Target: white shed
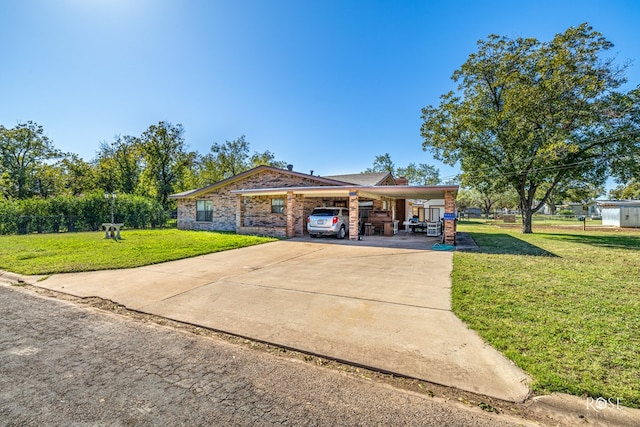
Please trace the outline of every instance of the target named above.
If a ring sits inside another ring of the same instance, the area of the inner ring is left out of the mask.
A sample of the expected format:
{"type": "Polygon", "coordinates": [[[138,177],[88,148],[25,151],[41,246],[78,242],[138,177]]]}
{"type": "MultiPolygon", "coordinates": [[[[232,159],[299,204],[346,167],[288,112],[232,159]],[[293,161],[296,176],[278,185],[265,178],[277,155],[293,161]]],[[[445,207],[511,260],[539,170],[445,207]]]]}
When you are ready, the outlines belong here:
{"type": "Polygon", "coordinates": [[[602,225],[608,226],[625,227],[640,227],[640,200],[614,200],[612,201],[599,201],[597,206],[600,206],[602,218],[602,225]]]}

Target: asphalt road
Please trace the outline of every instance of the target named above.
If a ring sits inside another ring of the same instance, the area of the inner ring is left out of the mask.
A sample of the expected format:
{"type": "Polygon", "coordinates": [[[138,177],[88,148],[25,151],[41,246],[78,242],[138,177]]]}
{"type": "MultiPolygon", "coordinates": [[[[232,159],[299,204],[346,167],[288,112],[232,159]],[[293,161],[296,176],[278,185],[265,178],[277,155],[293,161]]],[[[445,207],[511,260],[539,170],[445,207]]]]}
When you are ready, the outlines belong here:
{"type": "Polygon", "coordinates": [[[137,425],[296,425],[333,426],[342,425],[497,426],[528,425],[526,421],[503,414],[490,413],[458,402],[416,393],[346,373],[206,336],[199,336],[176,329],[56,299],[42,297],[24,289],[0,285],[0,425],[137,425]]]}

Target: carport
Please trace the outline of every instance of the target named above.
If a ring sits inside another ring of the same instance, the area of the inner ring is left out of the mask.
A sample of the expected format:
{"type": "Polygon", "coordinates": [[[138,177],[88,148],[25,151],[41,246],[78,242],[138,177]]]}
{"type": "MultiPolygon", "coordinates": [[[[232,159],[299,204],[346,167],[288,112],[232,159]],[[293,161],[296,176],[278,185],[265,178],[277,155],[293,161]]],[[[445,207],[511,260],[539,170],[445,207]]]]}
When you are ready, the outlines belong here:
{"type": "MultiPolygon", "coordinates": [[[[285,237],[292,237],[304,235],[304,220],[310,206],[319,204],[324,198],[343,198],[348,200],[349,216],[349,239],[357,241],[360,212],[360,200],[371,200],[374,204],[379,206],[384,202],[394,202],[412,199],[444,199],[445,205],[443,234],[445,243],[454,245],[456,232],[455,199],[459,186],[423,186],[389,185],[387,186],[328,186],[263,188],[234,190],[230,193],[236,195],[236,228],[239,233],[243,233],[245,212],[245,198],[265,196],[282,197],[286,200],[285,210],[286,220],[286,226],[285,237]]],[[[403,220],[407,218],[393,218],[403,220]]]]}

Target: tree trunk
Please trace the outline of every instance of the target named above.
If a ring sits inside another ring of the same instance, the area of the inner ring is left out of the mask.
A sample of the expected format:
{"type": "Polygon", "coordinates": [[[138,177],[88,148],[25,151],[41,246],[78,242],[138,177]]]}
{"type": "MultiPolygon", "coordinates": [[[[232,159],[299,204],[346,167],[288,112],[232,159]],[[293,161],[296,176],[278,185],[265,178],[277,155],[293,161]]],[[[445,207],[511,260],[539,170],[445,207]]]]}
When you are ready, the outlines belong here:
{"type": "Polygon", "coordinates": [[[485,219],[489,219],[491,208],[493,204],[494,203],[487,199],[483,200],[484,206],[485,219]]]}
{"type": "Polygon", "coordinates": [[[531,204],[527,204],[522,207],[522,234],[532,234],[532,220],[533,210],[530,205],[531,204]]]}

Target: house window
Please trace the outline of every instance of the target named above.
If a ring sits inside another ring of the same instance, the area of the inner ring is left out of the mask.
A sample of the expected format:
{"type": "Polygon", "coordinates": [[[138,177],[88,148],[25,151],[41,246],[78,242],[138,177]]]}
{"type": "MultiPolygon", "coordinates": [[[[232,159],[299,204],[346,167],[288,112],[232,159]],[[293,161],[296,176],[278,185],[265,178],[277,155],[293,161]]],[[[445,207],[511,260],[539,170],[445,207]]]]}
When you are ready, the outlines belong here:
{"type": "Polygon", "coordinates": [[[271,199],[271,212],[273,213],[277,213],[281,214],[284,213],[284,208],[285,204],[284,203],[284,199],[280,198],[273,198],[275,199],[271,199]]]}
{"type": "Polygon", "coordinates": [[[212,221],[213,205],[212,201],[208,200],[198,200],[196,203],[196,221],[212,221]]]}

